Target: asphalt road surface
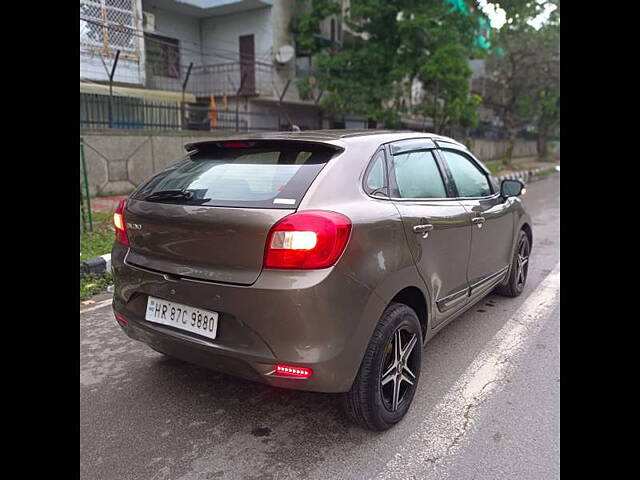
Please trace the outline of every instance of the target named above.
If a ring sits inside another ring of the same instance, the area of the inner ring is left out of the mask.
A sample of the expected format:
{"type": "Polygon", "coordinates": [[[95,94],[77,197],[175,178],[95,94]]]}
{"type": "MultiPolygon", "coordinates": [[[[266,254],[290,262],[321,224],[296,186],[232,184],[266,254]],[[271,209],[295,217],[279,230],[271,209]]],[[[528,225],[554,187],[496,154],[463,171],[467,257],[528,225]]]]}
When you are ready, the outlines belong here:
{"type": "Polygon", "coordinates": [[[342,412],[337,396],[284,390],[229,377],[167,358],[126,337],[114,321],[109,301],[82,307],[80,318],[80,404],[81,476],[82,480],[133,479],[363,479],[559,479],[559,410],[560,397],[559,326],[559,173],[548,178],[528,185],[524,201],[533,219],[534,239],[527,286],[520,297],[512,299],[491,295],[442,330],[425,348],[420,383],[410,411],[401,423],[383,434],[366,431],[352,425],[342,412]]]}

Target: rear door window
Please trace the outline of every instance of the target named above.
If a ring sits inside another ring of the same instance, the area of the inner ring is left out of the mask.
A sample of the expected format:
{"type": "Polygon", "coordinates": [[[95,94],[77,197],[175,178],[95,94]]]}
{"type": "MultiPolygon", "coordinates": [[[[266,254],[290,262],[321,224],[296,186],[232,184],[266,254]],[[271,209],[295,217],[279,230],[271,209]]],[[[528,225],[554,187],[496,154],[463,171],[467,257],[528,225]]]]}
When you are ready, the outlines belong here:
{"type": "Polygon", "coordinates": [[[165,203],[193,204],[197,205],[266,208],[295,208],[319,172],[336,152],[335,147],[299,142],[280,142],[257,141],[253,142],[223,142],[200,146],[199,150],[172,168],[155,177],[135,193],[134,198],[165,203]],[[162,192],[169,192],[164,197],[162,192]]]}
{"type": "Polygon", "coordinates": [[[392,163],[396,186],[396,197],[401,198],[431,199],[434,198],[446,198],[447,196],[443,179],[432,151],[415,151],[394,155],[392,163]]]}

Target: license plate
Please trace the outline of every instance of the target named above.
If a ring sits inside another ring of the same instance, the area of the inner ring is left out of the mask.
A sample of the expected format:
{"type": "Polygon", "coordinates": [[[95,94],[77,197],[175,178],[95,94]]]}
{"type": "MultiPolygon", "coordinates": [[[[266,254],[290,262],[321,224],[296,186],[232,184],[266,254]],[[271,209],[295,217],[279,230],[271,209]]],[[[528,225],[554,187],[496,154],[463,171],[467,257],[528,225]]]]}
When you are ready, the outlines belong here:
{"type": "Polygon", "coordinates": [[[147,307],[145,317],[146,320],[152,322],[173,327],[207,337],[214,340],[216,337],[218,322],[218,313],[189,306],[153,297],[148,297],[147,307]]]}

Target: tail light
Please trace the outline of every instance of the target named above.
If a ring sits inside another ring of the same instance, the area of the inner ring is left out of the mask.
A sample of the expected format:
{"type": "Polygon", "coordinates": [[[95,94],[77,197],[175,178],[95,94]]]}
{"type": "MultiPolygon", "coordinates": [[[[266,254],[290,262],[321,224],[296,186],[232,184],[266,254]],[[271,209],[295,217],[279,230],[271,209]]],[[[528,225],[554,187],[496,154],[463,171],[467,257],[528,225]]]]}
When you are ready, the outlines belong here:
{"type": "Polygon", "coordinates": [[[121,244],[125,246],[129,247],[130,245],[127,233],[125,220],[124,217],[124,211],[126,204],[126,200],[121,200],[114,214],[113,219],[116,235],[116,241],[121,244]]]}
{"type": "Polygon", "coordinates": [[[266,242],[264,267],[271,269],[317,269],[326,268],[336,263],[345,249],[348,242],[352,226],[349,218],[336,212],[315,210],[309,210],[292,214],[282,219],[271,228],[266,242]]]}
{"type": "Polygon", "coordinates": [[[285,376],[299,378],[309,378],[313,375],[313,371],[309,368],[303,367],[298,367],[286,365],[278,364],[275,367],[275,374],[281,376],[285,376]]]}

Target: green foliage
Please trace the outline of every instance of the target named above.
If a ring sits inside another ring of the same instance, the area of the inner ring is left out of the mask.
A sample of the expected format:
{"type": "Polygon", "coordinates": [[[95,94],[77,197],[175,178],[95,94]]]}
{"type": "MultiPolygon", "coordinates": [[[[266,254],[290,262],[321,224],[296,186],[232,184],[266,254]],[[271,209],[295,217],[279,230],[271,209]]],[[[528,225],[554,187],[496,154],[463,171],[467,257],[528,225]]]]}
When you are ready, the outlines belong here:
{"type": "Polygon", "coordinates": [[[477,127],[479,122],[478,108],[482,103],[482,97],[476,94],[470,94],[464,103],[458,122],[461,127],[471,129],[477,127]]]}
{"type": "Polygon", "coordinates": [[[115,234],[110,225],[97,226],[93,231],[80,234],[80,260],[81,262],[110,252],[115,238],[115,234]]]}
{"type": "Polygon", "coordinates": [[[302,100],[308,100],[312,98],[312,94],[313,88],[310,81],[309,77],[305,75],[305,77],[298,79],[296,83],[298,89],[299,95],[302,100]]]}
{"type": "Polygon", "coordinates": [[[468,64],[468,51],[462,45],[450,44],[438,49],[429,57],[420,69],[418,77],[422,82],[426,93],[423,101],[418,109],[425,115],[432,119],[437,133],[442,133],[447,126],[458,125],[465,127],[472,127],[477,125],[477,108],[481,100],[477,95],[471,96],[469,92],[469,83],[472,72],[468,64]]]}
{"type": "Polygon", "coordinates": [[[85,299],[102,291],[106,290],[107,287],[113,283],[113,278],[111,272],[106,272],[100,275],[88,275],[80,278],[80,300],[85,299]]]}
{"type": "MultiPolygon", "coordinates": [[[[434,72],[423,72],[426,64],[433,63],[432,58],[442,47],[457,45],[454,69],[473,55],[481,55],[485,45],[477,45],[477,35],[480,15],[472,12],[468,5],[474,6],[473,11],[478,12],[476,1],[420,0],[352,0],[344,22],[355,35],[355,40],[344,45],[340,51],[320,49],[313,39],[322,19],[338,12],[337,2],[313,0],[310,9],[300,16],[294,28],[298,47],[314,52],[314,74],[317,79],[316,89],[325,92],[320,106],[329,114],[360,114],[391,127],[399,125],[399,115],[403,99],[408,98],[412,78],[423,77],[430,81],[434,72]]],[[[460,80],[466,77],[465,89],[468,89],[469,71],[449,73],[456,82],[454,86],[440,89],[453,91],[446,99],[448,123],[453,124],[460,122],[472,124],[478,102],[459,92],[460,80]]],[[[304,94],[308,95],[308,85],[301,81],[304,94]]],[[[445,60],[440,58],[437,62],[441,63],[445,60]]]]}
{"type": "MultiPolygon", "coordinates": [[[[94,222],[94,230],[90,232],[81,233],[80,238],[80,262],[106,254],[110,252],[115,238],[115,234],[111,225],[113,214],[109,212],[99,212],[93,211],[92,214],[94,222]]],[[[112,284],[112,276],[110,272],[106,272],[100,275],[89,275],[81,276],[80,281],[80,300],[87,298],[105,289],[108,285],[112,284]]]]}
{"type": "Polygon", "coordinates": [[[397,115],[393,109],[385,106],[388,101],[393,98],[393,83],[391,79],[399,79],[398,74],[393,72],[393,64],[386,60],[392,52],[384,48],[378,48],[374,45],[364,44],[361,48],[339,52],[334,55],[321,54],[317,58],[317,76],[318,84],[327,92],[320,105],[330,113],[351,113],[362,114],[376,121],[388,121],[395,122],[397,115]]]}
{"type": "Polygon", "coordinates": [[[330,16],[341,12],[341,6],[339,2],[335,0],[311,0],[311,8],[300,15],[297,20],[292,26],[298,52],[317,53],[322,47],[317,43],[315,35],[318,33],[321,21],[330,16]]]}
{"type": "MultiPolygon", "coordinates": [[[[559,122],[559,97],[560,93],[559,80],[560,53],[559,48],[559,15],[557,11],[552,14],[546,24],[537,30],[529,24],[532,14],[539,11],[528,2],[521,2],[519,11],[515,6],[510,18],[511,22],[503,27],[494,39],[504,51],[504,56],[490,55],[486,68],[497,84],[485,95],[485,99],[503,121],[512,143],[516,132],[527,125],[535,125],[539,134],[538,153],[542,156],[546,156],[546,139],[559,122]]],[[[511,162],[511,150],[509,148],[506,163],[511,162]]],[[[510,2],[513,7],[520,2],[510,2]]],[[[542,5],[536,2],[536,7],[542,5]]]]}

